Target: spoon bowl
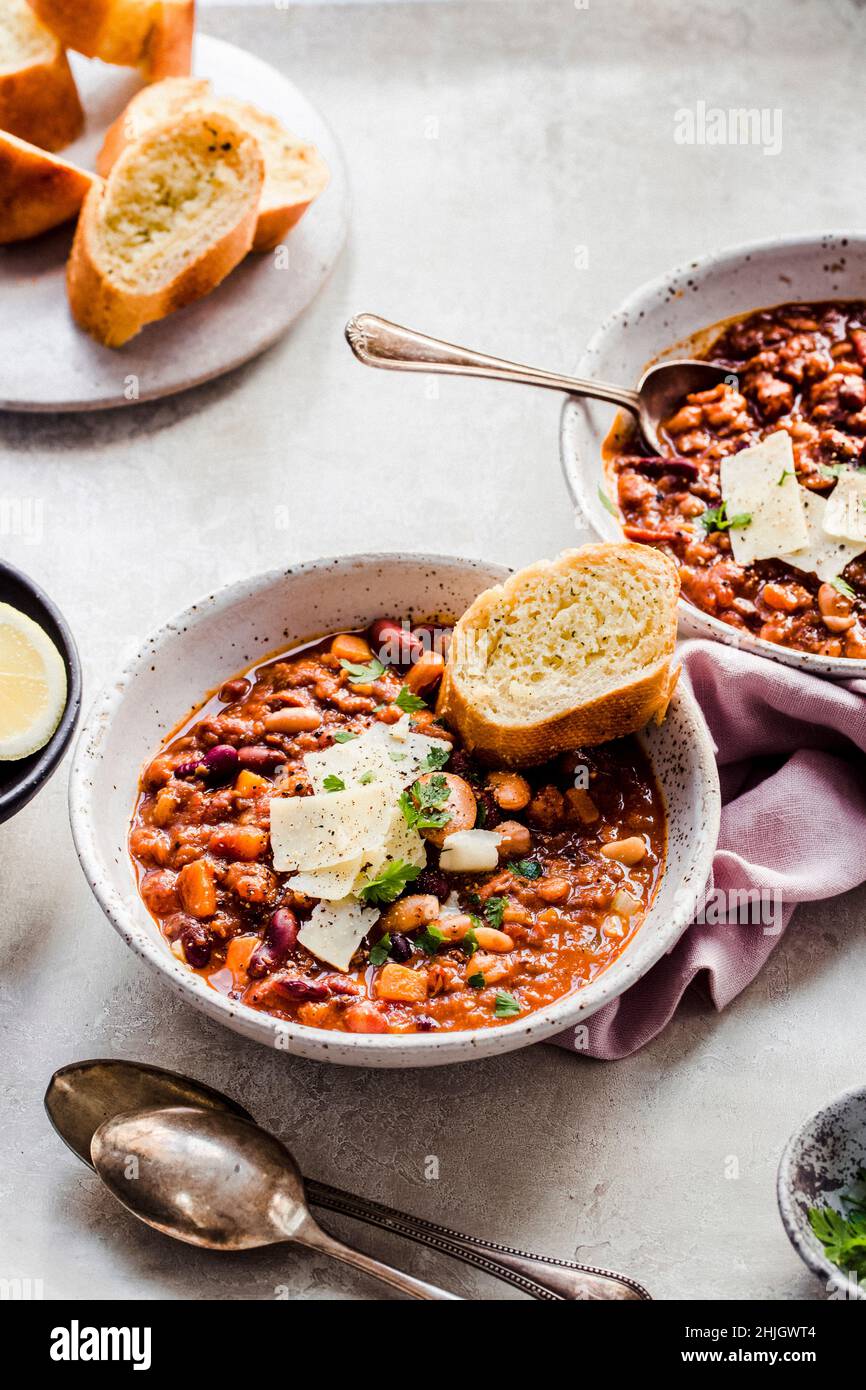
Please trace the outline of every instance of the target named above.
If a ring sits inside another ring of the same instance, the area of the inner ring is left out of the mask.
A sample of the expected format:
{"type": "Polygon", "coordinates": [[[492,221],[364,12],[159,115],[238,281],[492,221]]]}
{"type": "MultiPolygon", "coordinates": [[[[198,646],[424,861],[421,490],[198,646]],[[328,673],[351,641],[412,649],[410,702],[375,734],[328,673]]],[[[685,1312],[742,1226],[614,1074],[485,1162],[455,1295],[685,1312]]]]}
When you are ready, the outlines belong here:
{"type": "Polygon", "coordinates": [[[353,317],[346,326],[345,334],[355,356],[366,365],[384,369],[491,378],[566,392],[571,395],[602,400],[630,411],[636,418],[645,444],[655,454],[665,452],[658,429],[688,394],[713,388],[730,375],[724,368],[699,360],[688,359],[665,361],[646,370],[636,389],[548,372],[500,359],[423,335],[367,312],[353,317]]]}

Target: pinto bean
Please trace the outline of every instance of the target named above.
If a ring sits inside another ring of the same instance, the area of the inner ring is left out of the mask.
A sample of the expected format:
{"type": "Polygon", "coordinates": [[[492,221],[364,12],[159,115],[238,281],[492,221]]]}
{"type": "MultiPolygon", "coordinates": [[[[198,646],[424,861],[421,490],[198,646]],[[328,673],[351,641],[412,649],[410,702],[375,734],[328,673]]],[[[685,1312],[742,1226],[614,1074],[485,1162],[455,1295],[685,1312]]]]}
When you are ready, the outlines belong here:
{"type": "Polygon", "coordinates": [[[473,828],[475,824],[477,809],[475,796],[470,784],[461,777],[451,773],[428,773],[417,780],[424,785],[433,777],[443,777],[448,789],[448,799],[443,808],[449,815],[448,821],[441,827],[424,829],[421,833],[431,843],[441,849],[447,836],[455,832],[473,828]]]}
{"type": "Polygon", "coordinates": [[[853,627],[856,620],[851,599],[831,584],[823,582],[818,591],[818,605],[823,623],[831,632],[838,633],[846,631],[853,627]]]}
{"type": "Polygon", "coordinates": [[[399,899],[389,907],[380,919],[380,925],[387,933],[408,933],[416,931],[438,918],[440,907],[439,899],[432,894],[415,894],[399,899]]]}

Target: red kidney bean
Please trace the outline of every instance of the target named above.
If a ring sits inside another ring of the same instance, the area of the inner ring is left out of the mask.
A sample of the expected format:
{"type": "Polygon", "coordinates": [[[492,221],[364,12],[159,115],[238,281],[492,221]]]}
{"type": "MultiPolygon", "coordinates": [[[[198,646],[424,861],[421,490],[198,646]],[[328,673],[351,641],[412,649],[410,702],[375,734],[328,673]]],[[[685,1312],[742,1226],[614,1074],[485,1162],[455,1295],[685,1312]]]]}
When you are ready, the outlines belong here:
{"type": "Polygon", "coordinates": [[[251,770],[260,775],[273,775],[279,765],[286,762],[286,754],[278,748],[261,745],[253,745],[240,748],[237,752],[238,764],[240,768],[251,770]]]}
{"type": "Polygon", "coordinates": [[[209,963],[213,948],[213,936],[211,932],[203,923],[195,922],[186,928],[182,933],[180,938],[186,960],[193,968],[203,968],[209,963]]]}
{"type": "Polygon", "coordinates": [[[443,871],[426,866],[410,886],[412,894],[432,894],[442,902],[446,901],[450,895],[453,885],[448,875],[443,871]]]}
{"type": "Polygon", "coordinates": [[[227,781],[232,779],[236,776],[239,765],[238,751],[230,745],[220,744],[205,753],[203,761],[207,774],[212,780],[227,781]]]}
{"type": "Polygon", "coordinates": [[[391,936],[390,958],[399,963],[404,962],[410,958],[412,954],[412,946],[409,938],[401,933],[397,933],[391,936]]]}
{"type": "Polygon", "coordinates": [[[618,456],[617,463],[621,466],[633,467],[649,477],[659,477],[669,473],[676,473],[689,478],[697,478],[700,474],[699,468],[692,460],[677,456],[665,457],[618,456]]]}
{"type": "Polygon", "coordinates": [[[279,908],[272,913],[264,938],[255,948],[248,963],[248,973],[251,978],[259,978],[276,969],[294,947],[297,941],[299,924],[294,912],[286,908],[279,908]]]}
{"type": "Polygon", "coordinates": [[[372,643],[380,659],[387,664],[408,665],[422,654],[424,647],[422,642],[415,634],[395,620],[389,619],[379,619],[370,627],[370,634],[372,643]]]}
{"type": "Polygon", "coordinates": [[[227,681],[219,688],[218,699],[223,703],[231,703],[242,700],[251,688],[251,681],[241,677],[227,681]]]}
{"type": "Polygon", "coordinates": [[[200,757],[183,762],[174,768],[174,776],[181,778],[185,778],[203,774],[204,770],[204,765],[200,757]]]}
{"type": "Polygon", "coordinates": [[[295,1002],[322,1001],[329,998],[331,992],[327,984],[299,977],[286,975],[276,975],[273,980],[273,984],[277,991],[282,994],[288,999],[295,1002]]]}

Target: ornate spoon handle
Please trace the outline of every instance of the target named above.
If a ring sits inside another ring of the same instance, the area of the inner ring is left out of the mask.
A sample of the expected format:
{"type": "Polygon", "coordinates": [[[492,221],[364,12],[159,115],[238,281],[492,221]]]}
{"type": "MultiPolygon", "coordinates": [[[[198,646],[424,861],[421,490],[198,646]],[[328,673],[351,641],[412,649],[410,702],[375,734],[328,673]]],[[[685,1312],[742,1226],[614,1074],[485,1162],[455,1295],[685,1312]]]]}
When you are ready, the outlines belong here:
{"type": "Polygon", "coordinates": [[[536,1255],[482,1240],[394,1210],[369,1200],[352,1195],[308,1179],[305,1186],[309,1201],[330,1211],[358,1219],[449,1255],[501,1279],[537,1299],[546,1300],[588,1301],[611,1300],[636,1301],[652,1299],[650,1293],[640,1284],[629,1277],[594,1267],[536,1255]]]}

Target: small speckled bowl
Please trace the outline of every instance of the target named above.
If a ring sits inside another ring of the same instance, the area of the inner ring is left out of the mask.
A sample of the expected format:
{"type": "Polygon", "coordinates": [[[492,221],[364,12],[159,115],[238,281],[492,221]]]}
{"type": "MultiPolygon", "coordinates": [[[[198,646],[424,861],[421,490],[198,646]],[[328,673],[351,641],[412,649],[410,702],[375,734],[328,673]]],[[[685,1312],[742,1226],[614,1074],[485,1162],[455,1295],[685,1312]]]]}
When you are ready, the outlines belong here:
{"type": "Polygon", "coordinates": [[[351,1034],[288,1024],[223,997],[176,959],[138,896],[126,841],[141,768],[180,719],[211,689],[255,661],[301,641],[340,630],[362,628],[380,616],[456,619],[482,589],[505,578],[507,570],[487,563],[435,556],[364,555],[315,561],[235,584],[199,602],[156,632],[92,708],[77,743],[70,782],[71,822],[80,861],[99,903],[123,939],[179,993],[210,1016],[246,1036],[291,1053],[342,1064],[390,1067],[438,1065],[505,1052],[570,1029],[622,992],[672,947],[690,921],[709,876],[718,832],[720,798],[717,772],[709,736],[693,697],[680,685],[663,726],[647,729],[644,742],[667,803],[669,823],[668,859],[653,906],[637,936],[611,968],[578,992],[528,1016],[497,1027],[438,1034],[389,1035],[351,1034]]]}
{"type": "Polygon", "coordinates": [[[823,1281],[831,1297],[866,1301],[866,1282],[848,1276],[828,1259],[823,1246],[812,1231],[808,1217],[809,1208],[830,1205],[842,1211],[840,1198],[850,1191],[860,1172],[866,1168],[866,1086],[845,1092],[810,1117],[790,1139],[781,1158],[777,1182],[777,1194],[781,1217],[790,1240],[805,1263],[823,1281]]]}
{"type": "MultiPolygon", "coordinates": [[[[865,298],[866,289],[866,232],[803,234],[757,242],[706,254],[640,287],[599,328],[586,348],[574,374],[625,385],[636,384],[648,363],[695,354],[707,342],[704,330],[723,320],[783,302],[865,298]]],[[[602,539],[620,539],[620,523],[603,505],[599,492],[604,483],[602,445],[616,416],[613,408],[602,403],[570,397],[565,400],[561,422],[561,461],[568,487],[580,515],[602,539]]],[[[680,603],[680,634],[708,637],[835,680],[866,676],[866,662],[847,658],[828,658],[787,648],[738,631],[682,599],[680,603]]]]}

